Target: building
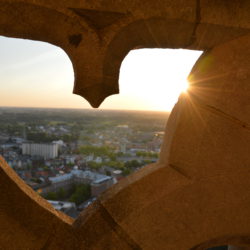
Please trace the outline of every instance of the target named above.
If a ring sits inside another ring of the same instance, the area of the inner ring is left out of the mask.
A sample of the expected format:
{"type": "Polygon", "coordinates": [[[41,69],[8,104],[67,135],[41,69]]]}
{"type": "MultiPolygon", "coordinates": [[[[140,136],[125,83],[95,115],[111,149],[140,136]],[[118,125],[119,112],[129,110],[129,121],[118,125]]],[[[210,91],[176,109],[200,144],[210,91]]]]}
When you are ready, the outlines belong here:
{"type": "Polygon", "coordinates": [[[55,192],[59,191],[60,188],[68,189],[74,184],[90,184],[91,186],[91,195],[94,196],[98,196],[104,191],[114,184],[114,178],[110,176],[108,176],[90,171],[85,171],[74,169],[69,173],[62,175],[61,175],[54,177],[49,177],[49,181],[51,182],[51,185],[46,187],[42,189],[42,193],[45,194],[49,192],[55,192]]]}
{"type": "Polygon", "coordinates": [[[97,179],[91,183],[91,195],[96,197],[98,196],[107,189],[114,184],[113,178],[109,176],[104,176],[102,177],[97,179]]]}
{"type": "Polygon", "coordinates": [[[76,204],[72,202],[58,201],[50,200],[46,200],[57,210],[63,212],[69,216],[71,216],[73,218],[77,218],[77,217],[79,213],[80,212],[77,212],[76,208],[76,204]]]}
{"type": "Polygon", "coordinates": [[[58,144],[50,143],[45,144],[39,143],[22,143],[22,154],[25,155],[29,155],[33,156],[36,155],[44,157],[46,159],[56,158],[58,155],[58,144]]]}

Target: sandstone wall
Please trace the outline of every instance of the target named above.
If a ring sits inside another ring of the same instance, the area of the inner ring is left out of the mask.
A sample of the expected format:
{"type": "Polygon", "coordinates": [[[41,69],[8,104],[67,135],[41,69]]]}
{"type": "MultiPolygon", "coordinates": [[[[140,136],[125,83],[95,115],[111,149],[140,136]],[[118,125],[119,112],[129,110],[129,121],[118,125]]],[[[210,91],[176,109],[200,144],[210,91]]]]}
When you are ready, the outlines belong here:
{"type": "Polygon", "coordinates": [[[108,96],[118,92],[119,68],[124,57],[131,49],[147,47],[152,48],[183,48],[205,50],[203,54],[194,67],[190,75],[191,87],[187,94],[183,94],[174,108],[166,127],[166,134],[158,163],[149,166],[133,174],[113,187],[104,194],[75,221],[56,211],[25,184],[7,165],[2,158],[0,162],[0,184],[1,190],[0,201],[0,249],[167,249],[171,250],[202,249],[222,245],[233,245],[246,248],[250,246],[250,191],[249,187],[250,173],[250,82],[250,2],[246,0],[233,1],[205,0],[145,1],[133,0],[122,1],[102,0],[94,1],[0,0],[0,35],[46,41],[61,47],[66,51],[73,63],[75,74],[74,92],[86,98],[96,108],[108,96]]]}

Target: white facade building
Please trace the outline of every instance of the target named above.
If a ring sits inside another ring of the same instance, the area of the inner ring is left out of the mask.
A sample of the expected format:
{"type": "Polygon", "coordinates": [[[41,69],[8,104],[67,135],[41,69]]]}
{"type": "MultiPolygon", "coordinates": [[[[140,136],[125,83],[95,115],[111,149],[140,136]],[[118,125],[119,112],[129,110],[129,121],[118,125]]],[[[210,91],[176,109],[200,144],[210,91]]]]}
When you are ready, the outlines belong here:
{"type": "Polygon", "coordinates": [[[58,155],[58,144],[49,143],[45,144],[35,143],[23,143],[22,146],[22,154],[32,155],[33,156],[35,155],[42,156],[46,159],[56,158],[58,155]]]}

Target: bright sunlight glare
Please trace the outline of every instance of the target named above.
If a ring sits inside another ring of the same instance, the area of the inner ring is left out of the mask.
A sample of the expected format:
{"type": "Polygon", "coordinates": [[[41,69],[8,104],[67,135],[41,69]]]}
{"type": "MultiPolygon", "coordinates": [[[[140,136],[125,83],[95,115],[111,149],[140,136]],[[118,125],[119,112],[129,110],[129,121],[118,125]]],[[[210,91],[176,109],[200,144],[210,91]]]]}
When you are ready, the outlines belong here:
{"type": "MultiPolygon", "coordinates": [[[[90,108],[88,102],[79,96],[72,94],[74,76],[71,61],[63,50],[55,46],[42,42],[19,39],[0,37],[0,74],[1,78],[0,91],[0,106],[60,108],[90,108]]],[[[180,93],[188,88],[187,78],[194,64],[202,52],[196,51],[177,49],[141,49],[130,51],[123,61],[120,70],[119,84],[120,88],[120,94],[107,97],[99,109],[141,110],[153,110],[170,111],[177,100],[180,93]]]]}
{"type": "Polygon", "coordinates": [[[196,51],[177,49],[141,49],[131,51],[125,58],[121,66],[119,83],[120,89],[120,94],[112,96],[106,99],[102,107],[105,107],[112,102],[114,102],[120,105],[122,104],[128,108],[126,109],[133,109],[133,107],[137,109],[151,110],[170,111],[176,103],[181,92],[187,91],[189,84],[187,78],[193,66],[203,51],[196,51]]]}

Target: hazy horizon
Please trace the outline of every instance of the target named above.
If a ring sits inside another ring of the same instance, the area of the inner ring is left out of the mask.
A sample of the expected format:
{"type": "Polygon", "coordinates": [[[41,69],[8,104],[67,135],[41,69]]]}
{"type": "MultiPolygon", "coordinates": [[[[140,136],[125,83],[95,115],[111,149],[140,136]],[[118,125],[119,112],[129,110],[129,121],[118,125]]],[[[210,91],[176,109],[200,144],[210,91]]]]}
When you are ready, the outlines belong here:
{"type": "Polygon", "coordinates": [[[138,109],[140,110],[132,109],[110,109],[104,108],[106,109],[95,108],[89,107],[91,108],[73,108],[65,107],[67,108],[61,107],[38,107],[20,106],[0,106],[0,109],[44,109],[67,110],[73,110],[86,111],[95,111],[99,112],[104,111],[127,111],[144,112],[156,112],[165,113],[169,113],[172,111],[162,110],[146,110],[138,109]]]}

